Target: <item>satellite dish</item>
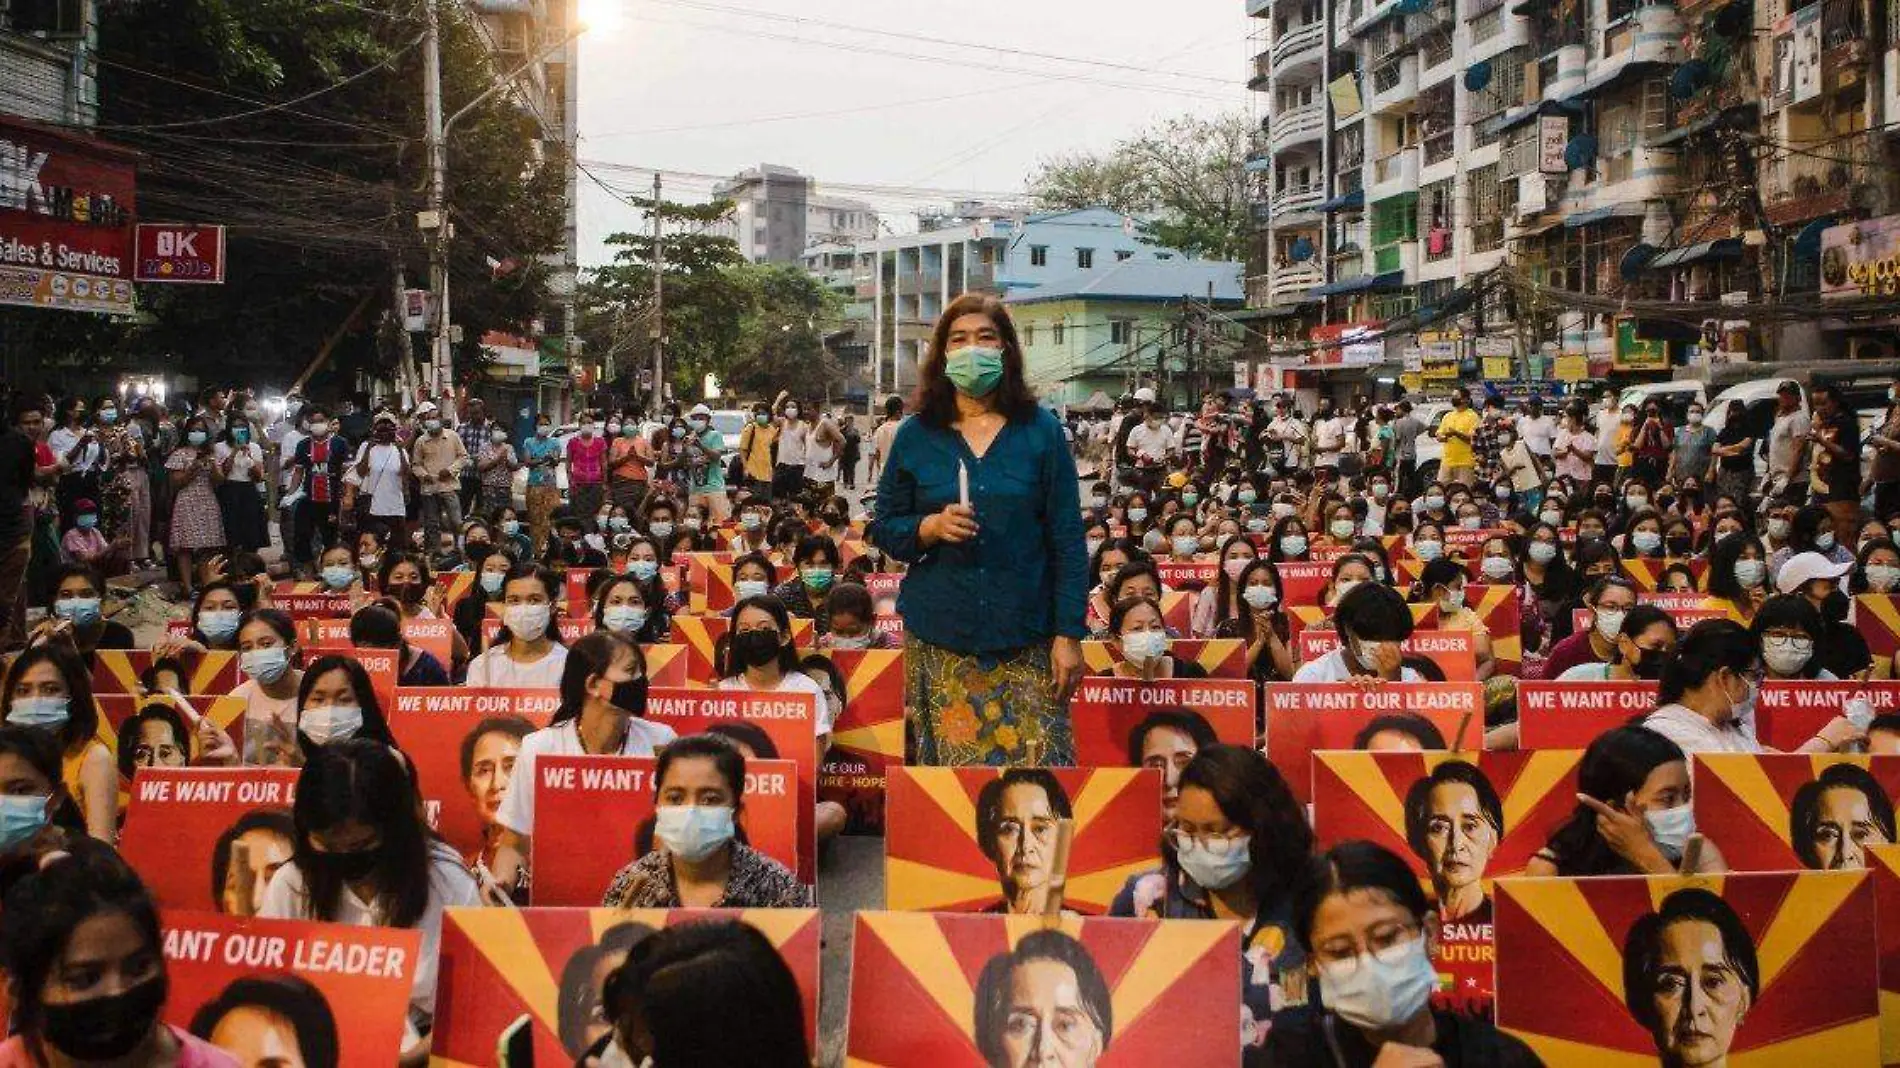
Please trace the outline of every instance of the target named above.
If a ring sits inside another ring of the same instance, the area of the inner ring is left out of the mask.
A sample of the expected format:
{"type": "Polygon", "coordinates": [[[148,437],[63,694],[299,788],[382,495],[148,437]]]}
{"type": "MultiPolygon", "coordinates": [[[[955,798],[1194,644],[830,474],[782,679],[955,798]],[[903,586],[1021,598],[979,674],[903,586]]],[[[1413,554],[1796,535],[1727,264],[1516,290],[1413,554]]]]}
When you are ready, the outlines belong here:
{"type": "Polygon", "coordinates": [[[1587,134],[1578,134],[1567,143],[1564,152],[1564,160],[1567,167],[1572,170],[1587,169],[1597,154],[1597,141],[1594,136],[1587,134]]]}
{"type": "Polygon", "coordinates": [[[1289,257],[1296,262],[1304,262],[1313,258],[1316,251],[1314,246],[1308,238],[1302,236],[1294,241],[1289,249],[1289,257]]]}
{"type": "Polygon", "coordinates": [[[1464,74],[1464,86],[1468,92],[1479,92],[1485,89],[1492,80],[1493,70],[1490,62],[1481,60],[1471,65],[1464,74]]]}
{"type": "Polygon", "coordinates": [[[1659,254],[1660,250],[1654,246],[1646,243],[1638,243],[1630,248],[1620,260],[1618,269],[1619,277],[1626,281],[1636,281],[1652,260],[1659,254]]]}

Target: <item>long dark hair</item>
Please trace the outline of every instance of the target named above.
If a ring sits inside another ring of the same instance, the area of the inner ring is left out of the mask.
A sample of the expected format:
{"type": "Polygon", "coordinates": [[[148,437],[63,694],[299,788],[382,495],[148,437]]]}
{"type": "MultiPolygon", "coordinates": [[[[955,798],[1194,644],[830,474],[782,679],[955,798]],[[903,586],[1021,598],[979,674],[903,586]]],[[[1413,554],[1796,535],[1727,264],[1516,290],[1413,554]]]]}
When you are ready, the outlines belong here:
{"type": "Polygon", "coordinates": [[[12,710],[14,689],[27,670],[42,662],[51,663],[59,673],[67,690],[68,704],[68,720],[55,731],[45,732],[57,740],[62,753],[71,754],[82,750],[95,735],[98,725],[98,711],[94,701],[88,668],[78,654],[62,645],[47,644],[28,648],[16,656],[9,668],[5,679],[4,692],[0,692],[0,718],[12,710]]]}
{"type": "Polygon", "coordinates": [[[618,1031],[625,1034],[624,1024],[636,1017],[646,1022],[655,1068],[802,1068],[811,1062],[802,997],[794,976],[769,939],[754,928],[732,919],[666,927],[632,946],[625,963],[604,984],[603,1005],[618,1031]]]}
{"type": "Polygon", "coordinates": [[[62,776],[62,756],[57,739],[43,730],[12,724],[0,723],[0,755],[11,755],[20,758],[50,784],[53,796],[58,799],[48,816],[48,822],[78,836],[87,834],[86,822],[76,803],[64,787],[62,776]]]}
{"type": "Polygon", "coordinates": [[[783,674],[789,675],[799,670],[800,658],[792,638],[792,618],[784,603],[776,597],[768,594],[743,599],[736,603],[729,614],[730,625],[726,643],[722,648],[723,655],[716,657],[716,669],[722,678],[744,676],[744,666],[736,662],[731,653],[731,640],[737,637],[738,616],[748,608],[757,609],[771,616],[784,641],[780,648],[778,663],[783,674]]]}
{"type": "MultiPolygon", "coordinates": [[[[1688,759],[1672,740],[1648,728],[1632,725],[1609,729],[1591,742],[1578,765],[1578,792],[1614,807],[1620,806],[1627,795],[1641,789],[1650,774],[1659,766],[1688,759]]],[[[1552,834],[1547,844],[1562,877],[1634,874],[1634,869],[1611,848],[1599,832],[1597,812],[1580,803],[1563,825],[1552,834]]]]}
{"type": "Polygon", "coordinates": [[[246,975],[231,981],[215,999],[202,1005],[193,1015],[188,1030],[197,1037],[208,1040],[221,1022],[231,1013],[246,1008],[255,1008],[290,1022],[302,1063],[313,1067],[339,1064],[341,1044],[338,1025],[333,1011],[320,990],[306,979],[291,972],[265,975],[246,975]]]}
{"type": "MultiPolygon", "coordinates": [[[[1259,910],[1264,914],[1285,901],[1292,888],[1292,881],[1313,853],[1316,839],[1280,770],[1252,747],[1221,744],[1201,748],[1180,774],[1179,790],[1195,787],[1207,791],[1228,820],[1250,834],[1251,864],[1248,872],[1259,910]]],[[[1166,865],[1178,871],[1173,845],[1164,838],[1162,848],[1166,865]]]]}
{"type": "MultiPolygon", "coordinates": [[[[398,748],[370,678],[362,663],[355,658],[334,654],[320,657],[306,669],[299,685],[296,708],[300,717],[310,692],[321,677],[333,670],[342,671],[349,679],[362,711],[363,724],[354,737],[372,740],[392,749],[398,748]]],[[[306,756],[319,747],[309,743],[299,728],[298,737],[306,756]]]]}
{"type": "Polygon", "coordinates": [[[334,922],[345,881],[312,845],[311,834],[354,823],[377,828],[381,839],[372,878],[389,927],[412,927],[421,919],[431,899],[431,855],[435,838],[422,820],[416,788],[403,762],[388,745],[360,737],[312,748],[299,777],[292,815],[296,831],[292,855],[303,880],[313,918],[334,922]]]}
{"type": "Polygon", "coordinates": [[[992,395],[995,409],[1013,422],[1027,421],[1037,410],[1036,396],[1027,384],[1022,347],[1008,309],[998,297],[982,293],[965,293],[947,305],[935,324],[927,353],[919,368],[919,381],[910,406],[924,424],[936,428],[948,427],[957,420],[956,391],[944,373],[948,337],[953,323],[963,315],[980,314],[989,319],[997,331],[1004,353],[1004,369],[1002,381],[992,395]]]}
{"type": "MultiPolygon", "coordinates": [[[[639,645],[618,632],[602,628],[583,636],[569,649],[559,686],[560,704],[550,721],[551,726],[579,718],[587,700],[586,687],[592,679],[604,677],[621,650],[629,650],[633,653],[635,679],[647,679],[645,660],[639,645]]],[[[644,709],[628,709],[637,716],[644,709]]]]}
{"type": "Polygon", "coordinates": [[[1346,895],[1358,890],[1378,890],[1422,924],[1431,911],[1431,905],[1410,866],[1396,854],[1382,846],[1365,840],[1348,840],[1303,863],[1296,874],[1291,908],[1296,939],[1310,955],[1313,950],[1312,930],[1316,913],[1327,898],[1335,894],[1346,895]]]}

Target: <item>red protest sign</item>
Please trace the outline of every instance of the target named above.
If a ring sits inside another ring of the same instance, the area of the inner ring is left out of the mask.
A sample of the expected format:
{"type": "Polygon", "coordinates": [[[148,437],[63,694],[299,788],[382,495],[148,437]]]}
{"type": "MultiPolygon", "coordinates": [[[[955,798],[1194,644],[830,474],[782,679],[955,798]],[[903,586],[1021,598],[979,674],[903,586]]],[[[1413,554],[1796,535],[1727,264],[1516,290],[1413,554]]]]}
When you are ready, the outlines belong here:
{"type": "Polygon", "coordinates": [[[160,905],[169,908],[196,908],[247,914],[253,913],[272,874],[292,855],[289,816],[298,777],[298,769],[274,767],[218,768],[150,768],[139,769],[134,778],[120,844],[122,855],[138,871],[160,905]],[[218,852],[225,854],[214,871],[218,852]]]}
{"type": "Polygon", "coordinates": [[[1053,769],[935,768],[904,767],[891,772],[888,801],[891,816],[886,833],[886,907],[900,911],[1042,913],[1052,884],[1057,821],[1083,809],[1087,817],[1075,821],[1062,908],[1087,914],[1104,914],[1128,878],[1158,868],[1161,825],[1160,772],[1133,768],[1053,769]]]}
{"type": "Polygon", "coordinates": [[[550,1066],[574,1063],[612,1027],[599,1005],[604,980],[623,963],[631,947],[662,928],[702,922],[742,922],[765,934],[789,967],[800,991],[809,1040],[815,1050],[821,922],[816,909],[722,910],[623,910],[568,908],[501,909],[453,908],[445,910],[440,949],[440,975],[431,1051],[435,1063],[443,1065],[495,1065],[499,1037],[516,1026],[525,1026],[534,1059],[514,1062],[550,1066]]]}
{"type": "Polygon", "coordinates": [[[1495,992],[1492,964],[1492,881],[1517,874],[1575,809],[1577,751],[1547,751],[1535,753],[1326,752],[1315,755],[1313,826],[1321,849],[1352,839],[1369,839],[1405,859],[1429,889],[1441,921],[1435,960],[1441,980],[1436,1000],[1447,1009],[1484,1012],[1495,992]]]}
{"type": "MultiPolygon", "coordinates": [[[[718,681],[716,669],[717,653],[730,626],[730,620],[722,616],[703,616],[677,615],[671,621],[670,641],[687,646],[687,675],[690,682],[705,685],[718,681]]],[[[813,620],[804,618],[793,618],[793,644],[802,652],[812,648],[814,637],[813,620]]]]}
{"type": "Polygon", "coordinates": [[[1232,679],[1164,679],[1151,682],[1090,676],[1082,680],[1071,704],[1076,761],[1080,767],[1135,767],[1143,762],[1129,759],[1143,740],[1136,733],[1153,714],[1182,709],[1199,718],[1220,742],[1252,747],[1258,734],[1256,704],[1258,689],[1251,681],[1232,679]]]}
{"type": "Polygon", "coordinates": [[[313,592],[301,593],[273,594],[273,606],[287,613],[296,621],[311,619],[347,619],[353,610],[353,601],[350,595],[313,592]]]}
{"type": "Polygon", "coordinates": [[[552,691],[467,688],[400,688],[388,716],[391,730],[406,755],[416,764],[427,822],[467,860],[493,861],[495,813],[511,783],[521,738],[548,723],[560,700],[552,691]]]}
{"type": "Polygon", "coordinates": [[[732,730],[735,726],[748,725],[764,733],[764,738],[728,735],[750,750],[748,758],[792,759],[798,766],[799,878],[808,885],[815,881],[815,816],[817,773],[816,696],[809,693],[762,693],[739,690],[716,691],[652,688],[648,694],[647,719],[672,726],[680,736],[732,730]],[[760,746],[768,746],[772,751],[760,751],[760,746]]]}
{"type": "Polygon", "coordinates": [[[1718,845],[1731,872],[1866,867],[1865,846],[1894,842],[1893,805],[1900,796],[1900,756],[1777,753],[1769,754],[1693,753],[1695,826],[1718,845]]]}
{"type": "Polygon", "coordinates": [[[1847,703],[1857,698],[1864,698],[1875,715],[1900,711],[1900,680],[1868,681],[1766,680],[1759,687],[1756,706],[1756,732],[1758,740],[1769,749],[1793,751],[1815,736],[1822,727],[1843,712],[1847,703]]]}
{"type": "Polygon", "coordinates": [[[1164,559],[1155,561],[1163,588],[1198,591],[1216,583],[1221,565],[1216,561],[1177,561],[1164,559]]]}
{"type": "MultiPolygon", "coordinates": [[[[1868,865],[1875,885],[1876,917],[1889,918],[1900,915],[1900,845],[1876,845],[1868,849],[1868,865]]],[[[1883,1004],[1900,1004],[1900,924],[1884,922],[1878,924],[1878,964],[1880,999],[1883,1004]]],[[[1900,1012],[1883,1012],[1881,1016],[1881,1045],[1884,1065],[1900,1064],[1900,1012]]]]}
{"type": "Polygon", "coordinates": [[[1855,596],[1853,617],[1856,628],[1868,645],[1870,653],[1876,660],[1891,659],[1896,652],[1900,652],[1900,594],[1884,594],[1864,593],[1855,596]]]}
{"type": "Polygon", "coordinates": [[[853,833],[880,833],[884,827],[883,808],[885,777],[889,767],[903,763],[905,719],[904,692],[904,653],[900,650],[833,650],[825,651],[846,680],[845,706],[833,728],[831,749],[825,758],[818,785],[820,798],[844,805],[848,816],[847,829],[853,833]]]}
{"type": "MultiPolygon", "coordinates": [[[[1476,680],[1476,657],[1474,640],[1471,632],[1452,630],[1416,630],[1402,644],[1406,666],[1429,678],[1434,667],[1442,679],[1432,681],[1468,682],[1476,680]]],[[[1302,663],[1321,658],[1340,647],[1338,631],[1309,628],[1301,632],[1297,640],[1297,656],[1302,663]]]]}
{"type": "Polygon", "coordinates": [[[394,703],[400,671],[400,650],[367,648],[345,644],[335,645],[313,644],[304,649],[307,664],[325,656],[334,655],[353,660],[362,665],[369,676],[380,707],[389,709],[394,703]]]}
{"type": "Polygon", "coordinates": [[[1302,802],[1313,797],[1313,755],[1323,750],[1379,749],[1479,749],[1484,724],[1482,688],[1474,683],[1385,683],[1369,688],[1349,683],[1278,683],[1265,688],[1266,753],[1302,802]]]}
{"type": "MultiPolygon", "coordinates": [[[[531,843],[534,901],[536,906],[598,906],[617,872],[652,850],[656,757],[549,756],[535,760],[535,807],[537,831],[531,843]]],[[[751,847],[794,869],[797,864],[798,797],[796,764],[789,760],[748,760],[739,827],[751,847]]]]}
{"type": "Polygon", "coordinates": [[[420,929],[282,920],[248,919],[199,911],[165,909],[161,922],[170,993],[163,1012],[166,1023],[193,1030],[246,1065],[306,1063],[278,1058],[278,1051],[323,1049],[323,1035],[336,1044],[334,1060],[307,1062],[346,1065],[399,1063],[416,974],[431,969],[422,954],[420,929]]]}
{"type": "MultiPolygon", "coordinates": [[[[1176,639],[1169,642],[1168,653],[1178,662],[1192,662],[1201,666],[1210,678],[1247,679],[1246,642],[1239,639],[1176,639]]],[[[1082,641],[1082,647],[1085,669],[1092,674],[1107,674],[1113,671],[1120,658],[1119,644],[1114,642],[1082,641]]]]}
{"type": "Polygon", "coordinates": [[[1881,1062],[1877,929],[1894,926],[1883,917],[1876,923],[1875,887],[1866,872],[1775,872],[1706,877],[1638,876],[1573,879],[1515,879],[1500,883],[1496,911],[1497,1024],[1529,1045],[1533,1063],[1563,1066],[1686,1065],[1873,1065],[1881,1062]],[[1705,1002],[1691,1010],[1679,980],[1685,971],[1702,978],[1705,1002]]]}
{"type": "Polygon", "coordinates": [[[157,223],[138,223],[136,230],[136,254],[134,280],[140,282],[203,284],[223,284],[225,268],[225,231],[223,226],[157,223]]]}
{"type": "Polygon", "coordinates": [[[1651,712],[1656,708],[1656,682],[1572,682],[1519,680],[1516,687],[1520,749],[1545,749],[1586,748],[1599,734],[1651,712]]]}
{"type": "MultiPolygon", "coordinates": [[[[245,728],[245,701],[226,695],[185,695],[182,700],[168,695],[95,694],[94,703],[100,713],[100,721],[95,736],[116,758],[120,748],[119,733],[134,713],[148,705],[157,704],[178,708],[189,735],[185,740],[191,759],[199,755],[196,733],[197,717],[204,716],[225,731],[240,752],[244,750],[245,728]]],[[[148,725],[143,729],[155,732],[152,741],[159,742],[175,740],[165,737],[169,732],[148,725]]],[[[136,746],[141,739],[127,738],[126,743],[136,746]]],[[[122,789],[128,780],[121,779],[122,789]]]]}
{"type": "Polygon", "coordinates": [[[1311,561],[1284,561],[1274,565],[1280,578],[1282,604],[1289,607],[1298,606],[1317,606],[1326,583],[1330,580],[1333,564],[1329,562],[1311,561]]]}

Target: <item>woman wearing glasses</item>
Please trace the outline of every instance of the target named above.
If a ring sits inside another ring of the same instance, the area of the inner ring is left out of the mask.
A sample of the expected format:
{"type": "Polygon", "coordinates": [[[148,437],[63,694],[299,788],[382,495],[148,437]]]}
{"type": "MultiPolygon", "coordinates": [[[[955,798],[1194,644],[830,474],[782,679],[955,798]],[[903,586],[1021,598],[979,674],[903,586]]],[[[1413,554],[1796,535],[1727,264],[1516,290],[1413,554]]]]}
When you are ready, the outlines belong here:
{"type": "Polygon", "coordinates": [[[1429,1002],[1439,983],[1432,958],[1437,921],[1417,878],[1402,858],[1372,842],[1348,841],[1311,860],[1292,893],[1292,923],[1318,995],[1311,1003],[1276,1013],[1261,1055],[1247,1060],[1248,1068],[1389,1068],[1452,1064],[1466,1068],[1530,1068],[1542,1062],[1527,1046],[1480,1018],[1434,1010],[1429,1002]]]}
{"type": "Polygon", "coordinates": [[[1111,905],[1110,914],[1123,917],[1224,919],[1240,921],[1243,931],[1243,1043],[1256,1047],[1266,1038],[1266,1022],[1273,1011],[1305,1001],[1304,957],[1291,935],[1291,881],[1306,865],[1314,849],[1314,836],[1280,772],[1258,751],[1243,746],[1213,745],[1201,749],[1180,773],[1174,818],[1162,837],[1163,868],[1130,878],[1111,905]]]}

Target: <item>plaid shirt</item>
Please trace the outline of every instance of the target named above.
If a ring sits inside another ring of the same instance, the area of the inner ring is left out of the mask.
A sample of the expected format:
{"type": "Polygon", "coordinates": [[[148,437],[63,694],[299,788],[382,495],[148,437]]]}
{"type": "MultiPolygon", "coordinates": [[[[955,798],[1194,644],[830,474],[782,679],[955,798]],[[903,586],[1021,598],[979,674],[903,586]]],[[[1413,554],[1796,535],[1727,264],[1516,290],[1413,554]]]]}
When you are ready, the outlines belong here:
{"type": "Polygon", "coordinates": [[[1495,419],[1481,419],[1473,434],[1471,443],[1474,455],[1475,465],[1478,470],[1487,470],[1497,464],[1501,453],[1500,432],[1511,425],[1507,416],[1500,415],[1495,419]]]}
{"type": "Polygon", "coordinates": [[[487,418],[479,421],[461,421],[456,429],[470,458],[477,456],[488,442],[489,431],[498,424],[487,418]]]}

